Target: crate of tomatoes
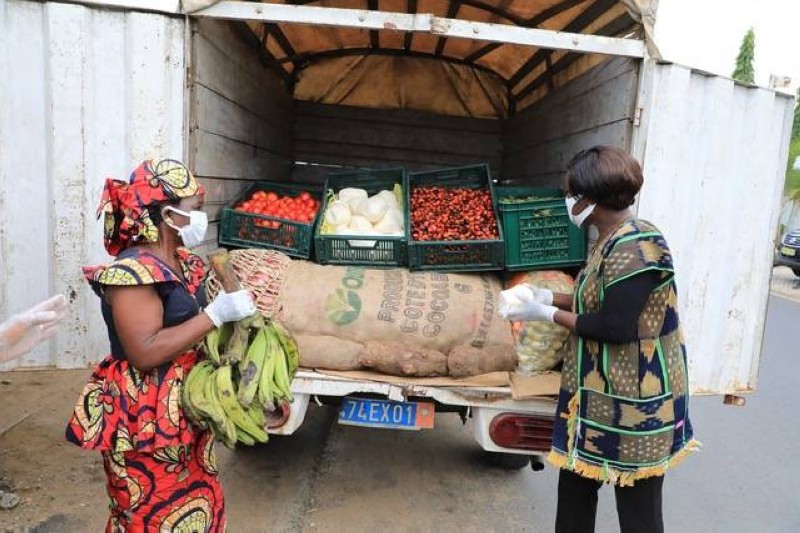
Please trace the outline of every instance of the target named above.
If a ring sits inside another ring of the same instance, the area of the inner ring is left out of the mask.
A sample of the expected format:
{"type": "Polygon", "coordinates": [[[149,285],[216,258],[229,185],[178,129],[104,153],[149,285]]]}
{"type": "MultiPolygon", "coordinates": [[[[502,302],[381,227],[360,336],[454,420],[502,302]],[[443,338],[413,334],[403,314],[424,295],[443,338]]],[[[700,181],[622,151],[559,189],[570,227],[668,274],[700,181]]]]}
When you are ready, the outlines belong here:
{"type": "Polygon", "coordinates": [[[409,249],[409,266],[411,270],[436,270],[461,271],[501,270],[504,266],[504,241],[497,210],[494,189],[488,165],[470,166],[411,173],[408,178],[407,199],[409,207],[407,218],[410,232],[409,249]]]}
{"type": "Polygon", "coordinates": [[[255,183],[243,196],[232,205],[223,209],[219,241],[221,245],[248,248],[268,248],[278,250],[290,256],[307,259],[311,257],[314,227],[318,218],[322,196],[322,188],[316,185],[298,184],[289,184],[261,181],[255,183]]]}

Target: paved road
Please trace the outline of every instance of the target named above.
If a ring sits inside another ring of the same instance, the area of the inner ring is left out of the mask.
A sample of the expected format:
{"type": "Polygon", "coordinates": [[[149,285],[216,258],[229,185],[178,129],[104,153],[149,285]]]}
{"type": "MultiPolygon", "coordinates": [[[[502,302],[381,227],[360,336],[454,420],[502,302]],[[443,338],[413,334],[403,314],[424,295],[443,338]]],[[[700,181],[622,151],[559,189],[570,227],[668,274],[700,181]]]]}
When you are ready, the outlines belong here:
{"type": "MultiPolygon", "coordinates": [[[[303,530],[342,531],[552,531],[557,473],[551,469],[536,473],[529,469],[508,473],[481,466],[469,426],[465,428],[455,416],[439,415],[435,432],[407,433],[342,427],[335,424],[332,411],[316,408],[299,436],[274,442],[267,448],[224,454],[221,467],[229,504],[231,531],[303,530]]],[[[668,531],[695,532],[800,532],[800,424],[793,403],[797,403],[800,380],[800,353],[794,340],[800,319],[800,305],[775,296],[771,302],[759,392],[749,398],[746,408],[724,407],[720,398],[694,398],[692,405],[694,424],[705,449],[668,475],[665,498],[665,518],[668,531]]],[[[602,489],[597,531],[618,531],[612,489],[602,489]]]]}

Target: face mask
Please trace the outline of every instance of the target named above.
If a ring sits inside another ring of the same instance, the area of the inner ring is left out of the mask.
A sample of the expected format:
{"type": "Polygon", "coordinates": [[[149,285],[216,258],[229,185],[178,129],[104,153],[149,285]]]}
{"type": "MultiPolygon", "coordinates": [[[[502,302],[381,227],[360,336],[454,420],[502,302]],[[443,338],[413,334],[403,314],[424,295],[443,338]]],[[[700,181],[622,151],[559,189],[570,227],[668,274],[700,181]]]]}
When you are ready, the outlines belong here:
{"type": "Polygon", "coordinates": [[[208,225],[207,213],[194,210],[187,212],[167,206],[164,211],[169,210],[189,218],[189,224],[179,228],[168,222],[166,223],[178,232],[185,247],[189,248],[193,248],[200,245],[204,238],[208,225]]]}
{"type": "Polygon", "coordinates": [[[582,227],[587,218],[592,214],[596,206],[594,203],[586,207],[580,214],[576,215],[573,214],[573,209],[580,200],[580,198],[566,196],[565,201],[567,209],[567,213],[571,222],[577,226],[582,227]]]}

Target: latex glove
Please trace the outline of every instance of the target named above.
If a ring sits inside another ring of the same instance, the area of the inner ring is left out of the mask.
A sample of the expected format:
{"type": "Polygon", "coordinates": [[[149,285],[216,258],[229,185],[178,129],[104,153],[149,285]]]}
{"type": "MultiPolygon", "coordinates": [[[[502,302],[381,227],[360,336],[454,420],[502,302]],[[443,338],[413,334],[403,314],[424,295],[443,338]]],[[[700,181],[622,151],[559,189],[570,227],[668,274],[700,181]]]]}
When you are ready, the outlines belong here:
{"type": "Polygon", "coordinates": [[[528,289],[523,293],[516,290],[517,294],[522,293],[524,300],[516,296],[514,292],[515,287],[500,293],[498,308],[498,314],[501,318],[513,321],[548,321],[552,322],[557,308],[553,306],[534,301],[533,296],[533,292],[528,289]]]}
{"type": "Polygon", "coordinates": [[[204,310],[216,327],[220,327],[223,323],[228,322],[238,321],[251,316],[255,314],[257,310],[252,297],[248,290],[241,290],[230,293],[220,291],[216,297],[204,310]]]}
{"type": "Polygon", "coordinates": [[[548,289],[529,284],[519,284],[504,292],[506,292],[515,297],[522,302],[538,302],[548,306],[553,304],[554,293],[548,289]]]}
{"type": "Polygon", "coordinates": [[[58,324],[67,314],[67,302],[63,295],[57,295],[29,309],[11,317],[0,325],[0,361],[6,361],[23,355],[40,343],[53,337],[57,332],[58,324]]]}

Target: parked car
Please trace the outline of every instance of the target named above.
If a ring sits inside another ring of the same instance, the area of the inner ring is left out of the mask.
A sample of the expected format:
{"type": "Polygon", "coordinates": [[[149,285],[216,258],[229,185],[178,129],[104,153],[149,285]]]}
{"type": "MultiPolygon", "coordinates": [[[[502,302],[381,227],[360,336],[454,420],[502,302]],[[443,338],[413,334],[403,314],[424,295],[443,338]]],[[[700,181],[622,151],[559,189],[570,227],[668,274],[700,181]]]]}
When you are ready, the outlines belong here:
{"type": "Polygon", "coordinates": [[[796,229],[785,234],[776,251],[774,263],[777,266],[785,266],[790,267],[795,275],[800,277],[800,229],[796,229]]]}

